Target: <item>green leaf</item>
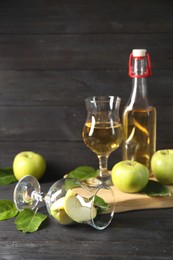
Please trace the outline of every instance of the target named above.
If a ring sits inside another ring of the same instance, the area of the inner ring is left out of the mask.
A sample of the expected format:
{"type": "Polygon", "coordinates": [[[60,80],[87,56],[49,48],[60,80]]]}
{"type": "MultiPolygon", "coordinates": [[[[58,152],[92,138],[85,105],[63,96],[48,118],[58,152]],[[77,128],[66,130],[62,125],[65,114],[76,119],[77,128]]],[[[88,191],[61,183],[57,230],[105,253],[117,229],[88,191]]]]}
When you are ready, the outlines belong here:
{"type": "Polygon", "coordinates": [[[75,169],[68,173],[67,178],[75,178],[81,180],[79,181],[84,181],[90,178],[95,178],[98,174],[97,169],[96,171],[93,167],[87,166],[80,166],[76,168],[75,169]]]}
{"type": "Polygon", "coordinates": [[[15,221],[16,226],[17,230],[20,230],[25,233],[28,232],[33,232],[37,231],[41,224],[47,217],[45,214],[39,213],[36,212],[30,209],[25,209],[20,212],[15,221]]]}
{"type": "Polygon", "coordinates": [[[0,171],[0,185],[6,185],[17,181],[13,173],[13,169],[11,168],[1,168],[0,171]]]}
{"type": "Polygon", "coordinates": [[[15,206],[15,205],[12,201],[8,200],[0,200],[0,221],[8,219],[15,217],[18,213],[18,211],[15,206]]]}
{"type": "Polygon", "coordinates": [[[66,178],[64,184],[66,190],[76,188],[74,187],[79,187],[80,185],[79,186],[79,181],[74,179],[70,179],[66,178]]]}
{"type": "Polygon", "coordinates": [[[171,196],[171,191],[165,186],[158,182],[153,180],[149,180],[148,184],[147,185],[141,192],[147,194],[149,196],[171,196]]]}
{"type": "Polygon", "coordinates": [[[107,211],[109,209],[109,205],[99,196],[95,195],[94,198],[94,206],[98,207],[97,208],[98,215],[99,214],[100,214],[107,211]]]}

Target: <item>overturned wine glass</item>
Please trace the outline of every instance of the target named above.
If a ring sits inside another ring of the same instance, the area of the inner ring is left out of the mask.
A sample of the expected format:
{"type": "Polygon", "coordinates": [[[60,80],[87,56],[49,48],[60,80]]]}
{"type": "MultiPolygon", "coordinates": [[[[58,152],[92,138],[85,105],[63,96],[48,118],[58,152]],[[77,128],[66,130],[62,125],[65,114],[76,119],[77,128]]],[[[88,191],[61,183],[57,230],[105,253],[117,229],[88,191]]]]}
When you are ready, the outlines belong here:
{"type": "Polygon", "coordinates": [[[92,187],[76,179],[64,178],[59,180],[52,185],[46,195],[41,192],[40,185],[36,178],[29,175],[22,178],[17,184],[14,190],[14,202],[18,210],[20,211],[23,209],[37,209],[39,202],[45,202],[47,209],[50,216],[59,223],[63,225],[69,225],[76,222],[81,223],[88,224],[98,230],[102,230],[106,228],[111,222],[113,218],[115,209],[115,200],[113,191],[109,185],[103,184],[96,187],[92,187]]]}

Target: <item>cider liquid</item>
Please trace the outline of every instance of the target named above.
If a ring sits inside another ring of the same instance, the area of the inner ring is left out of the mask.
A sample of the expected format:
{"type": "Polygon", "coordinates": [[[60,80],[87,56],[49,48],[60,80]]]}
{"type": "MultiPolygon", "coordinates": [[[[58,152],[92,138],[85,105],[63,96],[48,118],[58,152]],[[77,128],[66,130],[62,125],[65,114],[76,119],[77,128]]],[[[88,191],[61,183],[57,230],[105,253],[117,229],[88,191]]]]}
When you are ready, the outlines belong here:
{"type": "Polygon", "coordinates": [[[82,136],[85,143],[92,151],[98,155],[108,155],[113,151],[117,149],[121,143],[123,138],[123,134],[122,125],[119,123],[114,123],[112,126],[109,122],[101,123],[97,123],[96,121],[95,125],[92,125],[91,122],[86,122],[82,133],[82,136]]]}
{"type": "Polygon", "coordinates": [[[124,137],[123,150],[123,160],[134,160],[139,162],[143,164],[149,168],[150,170],[150,161],[152,156],[156,149],[156,110],[154,107],[150,107],[146,109],[145,109],[126,111],[123,116],[124,137]]]}

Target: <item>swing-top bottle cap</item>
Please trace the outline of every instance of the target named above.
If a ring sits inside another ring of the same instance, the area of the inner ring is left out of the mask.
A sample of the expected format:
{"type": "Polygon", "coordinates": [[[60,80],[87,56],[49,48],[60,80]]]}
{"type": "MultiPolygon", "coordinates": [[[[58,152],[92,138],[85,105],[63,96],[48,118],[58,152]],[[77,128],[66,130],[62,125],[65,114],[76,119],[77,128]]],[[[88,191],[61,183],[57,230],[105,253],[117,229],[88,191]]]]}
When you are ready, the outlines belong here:
{"type": "Polygon", "coordinates": [[[138,78],[147,77],[151,76],[151,64],[150,57],[146,49],[133,49],[131,55],[130,53],[129,62],[129,76],[133,78],[138,78]],[[133,61],[135,60],[140,61],[145,59],[146,61],[146,63],[144,67],[142,72],[138,74],[136,72],[134,68],[134,63],[133,61]]]}
{"type": "Polygon", "coordinates": [[[147,50],[145,49],[133,49],[132,51],[133,57],[145,57],[146,55],[147,50]]]}

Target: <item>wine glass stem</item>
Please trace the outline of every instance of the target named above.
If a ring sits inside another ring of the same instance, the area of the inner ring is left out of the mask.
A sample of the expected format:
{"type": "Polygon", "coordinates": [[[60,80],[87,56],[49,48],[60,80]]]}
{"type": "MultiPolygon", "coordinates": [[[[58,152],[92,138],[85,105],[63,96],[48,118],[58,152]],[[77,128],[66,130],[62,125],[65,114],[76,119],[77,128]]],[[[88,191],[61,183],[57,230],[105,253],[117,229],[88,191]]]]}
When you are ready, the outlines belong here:
{"type": "Polygon", "coordinates": [[[108,169],[108,156],[100,155],[98,156],[99,162],[99,168],[100,174],[100,178],[108,177],[109,176],[108,169]]]}
{"type": "Polygon", "coordinates": [[[37,201],[38,201],[42,202],[44,197],[43,194],[44,193],[38,193],[40,192],[33,191],[31,195],[31,198],[36,200],[37,201]]]}

